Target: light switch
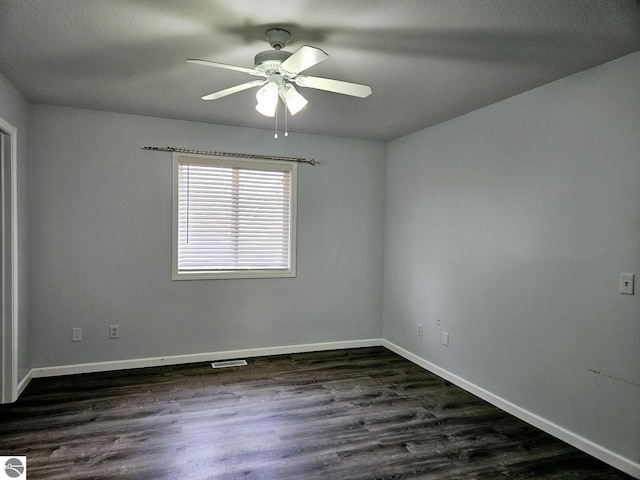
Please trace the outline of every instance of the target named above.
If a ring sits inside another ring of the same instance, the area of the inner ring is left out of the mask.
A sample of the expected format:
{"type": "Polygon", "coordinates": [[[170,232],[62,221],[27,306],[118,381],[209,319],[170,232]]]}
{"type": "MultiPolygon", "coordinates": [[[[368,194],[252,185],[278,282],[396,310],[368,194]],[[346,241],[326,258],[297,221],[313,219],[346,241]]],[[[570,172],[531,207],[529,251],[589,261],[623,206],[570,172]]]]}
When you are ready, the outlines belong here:
{"type": "Polygon", "coordinates": [[[622,273],[620,276],[620,281],[619,292],[622,294],[634,295],[634,274],[622,273]]]}

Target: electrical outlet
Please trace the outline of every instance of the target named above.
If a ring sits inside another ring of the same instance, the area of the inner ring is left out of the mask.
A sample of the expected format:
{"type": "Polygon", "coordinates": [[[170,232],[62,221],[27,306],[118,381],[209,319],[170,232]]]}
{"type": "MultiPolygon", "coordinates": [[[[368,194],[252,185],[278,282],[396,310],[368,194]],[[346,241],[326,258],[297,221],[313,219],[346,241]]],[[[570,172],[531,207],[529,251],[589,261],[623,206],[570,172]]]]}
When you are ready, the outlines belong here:
{"type": "Polygon", "coordinates": [[[78,342],[82,340],[82,329],[78,327],[76,328],[72,328],[72,341],[74,342],[78,342]]]}
{"type": "Polygon", "coordinates": [[[422,336],[423,334],[423,325],[421,324],[417,324],[417,332],[418,336],[422,336]]]}
{"type": "Polygon", "coordinates": [[[119,325],[111,325],[110,327],[109,334],[109,338],[111,339],[115,339],[119,338],[119,325]]]}

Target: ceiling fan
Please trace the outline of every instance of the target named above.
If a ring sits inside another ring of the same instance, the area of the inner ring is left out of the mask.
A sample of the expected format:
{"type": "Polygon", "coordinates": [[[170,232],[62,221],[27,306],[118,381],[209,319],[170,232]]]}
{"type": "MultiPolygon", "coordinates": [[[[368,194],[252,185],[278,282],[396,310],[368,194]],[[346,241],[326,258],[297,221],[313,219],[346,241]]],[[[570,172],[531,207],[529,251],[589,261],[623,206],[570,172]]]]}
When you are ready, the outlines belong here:
{"type": "Polygon", "coordinates": [[[319,48],[305,45],[293,53],[283,50],[290,38],[290,33],[286,30],[278,28],[273,28],[266,31],[266,37],[273,49],[259,53],[255,56],[254,69],[197,59],[188,59],[187,62],[207,66],[238,71],[263,78],[238,85],[203,96],[202,100],[214,100],[255,87],[261,87],[256,94],[257,102],[256,110],[265,116],[274,117],[277,113],[277,106],[280,98],[290,114],[294,115],[306,107],[308,102],[297,90],[295,86],[312,88],[347,95],[364,98],[370,95],[372,91],[370,86],[325,78],[300,75],[303,71],[327,59],[328,55],[319,48]]]}

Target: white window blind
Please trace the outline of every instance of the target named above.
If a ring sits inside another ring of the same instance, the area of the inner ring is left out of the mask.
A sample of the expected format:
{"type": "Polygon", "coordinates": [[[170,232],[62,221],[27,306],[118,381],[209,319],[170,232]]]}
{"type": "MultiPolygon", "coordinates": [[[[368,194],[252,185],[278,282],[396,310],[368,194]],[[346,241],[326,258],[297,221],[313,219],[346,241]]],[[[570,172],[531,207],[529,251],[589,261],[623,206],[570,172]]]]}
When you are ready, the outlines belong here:
{"type": "Polygon", "coordinates": [[[295,276],[295,191],[297,164],[288,162],[245,160],[174,154],[174,279],[277,277],[295,276]]]}

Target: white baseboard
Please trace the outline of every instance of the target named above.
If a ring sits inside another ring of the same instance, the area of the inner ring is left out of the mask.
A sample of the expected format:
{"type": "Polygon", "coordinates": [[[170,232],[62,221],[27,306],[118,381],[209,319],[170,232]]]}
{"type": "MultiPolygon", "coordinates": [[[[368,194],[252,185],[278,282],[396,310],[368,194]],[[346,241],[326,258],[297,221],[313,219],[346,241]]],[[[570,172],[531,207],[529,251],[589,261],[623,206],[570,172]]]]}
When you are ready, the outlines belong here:
{"type": "Polygon", "coordinates": [[[640,464],[639,464],[558,425],[478,386],[388,341],[383,340],[383,346],[427,370],[477,396],[506,412],[585,452],[622,471],[640,480],[640,464]]]}
{"type": "Polygon", "coordinates": [[[77,364],[49,367],[33,368],[30,373],[30,378],[37,378],[108,371],[124,370],[129,369],[203,362],[235,359],[243,357],[256,357],[274,355],[344,349],[377,346],[382,346],[382,339],[363,339],[365,340],[343,341],[271,347],[250,349],[223,351],[160,357],[77,364]]]}
{"type": "Polygon", "coordinates": [[[30,382],[33,377],[33,370],[30,370],[20,382],[18,383],[17,388],[17,397],[19,397],[30,382]]]}

